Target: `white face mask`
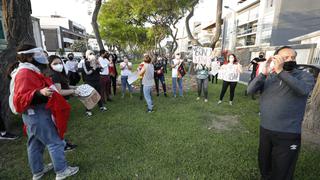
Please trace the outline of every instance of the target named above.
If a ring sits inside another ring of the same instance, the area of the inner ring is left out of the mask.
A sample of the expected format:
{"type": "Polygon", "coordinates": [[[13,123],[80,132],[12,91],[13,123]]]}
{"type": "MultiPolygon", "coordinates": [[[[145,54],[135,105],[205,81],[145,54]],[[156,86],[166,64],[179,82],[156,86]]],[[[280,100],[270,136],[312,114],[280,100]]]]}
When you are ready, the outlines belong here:
{"type": "Polygon", "coordinates": [[[51,65],[51,66],[54,71],[61,72],[63,71],[63,65],[62,64],[59,64],[55,65],[51,65]]]}
{"type": "Polygon", "coordinates": [[[229,57],[229,62],[232,63],[234,63],[234,57],[232,56],[229,57]]]}

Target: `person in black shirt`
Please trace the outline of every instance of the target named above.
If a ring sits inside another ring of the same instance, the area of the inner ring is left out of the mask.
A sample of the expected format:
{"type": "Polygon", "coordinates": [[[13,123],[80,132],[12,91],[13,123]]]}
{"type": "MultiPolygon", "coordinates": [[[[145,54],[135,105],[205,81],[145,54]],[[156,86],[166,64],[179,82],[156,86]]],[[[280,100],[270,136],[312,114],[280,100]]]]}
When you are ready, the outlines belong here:
{"type": "MultiPolygon", "coordinates": [[[[85,75],[86,73],[85,80],[86,80],[85,83],[91,86],[100,94],[100,73],[102,69],[100,66],[100,65],[95,56],[96,55],[88,55],[86,59],[83,67],[84,69],[85,75]]],[[[107,109],[104,105],[102,99],[100,99],[98,103],[98,105],[101,111],[106,111],[107,109]]],[[[90,110],[86,109],[86,115],[90,117],[91,115],[92,117],[92,113],[90,110]]]]}
{"type": "MultiPolygon", "coordinates": [[[[252,67],[252,70],[249,83],[251,83],[252,80],[256,77],[257,71],[259,67],[259,64],[262,62],[266,61],[264,52],[260,52],[258,57],[256,57],[250,62],[252,67]]],[[[251,95],[251,96],[253,100],[255,99],[254,94],[251,95]]],[[[245,95],[247,95],[247,91],[246,90],[245,95]]]]}
{"type": "MultiPolygon", "coordinates": [[[[71,95],[77,96],[78,94],[78,92],[76,90],[76,86],[71,86],[70,87],[68,78],[65,72],[64,65],[63,67],[62,61],[60,57],[55,55],[52,55],[48,57],[49,65],[49,73],[52,80],[59,93],[67,100],[69,99],[71,95]]],[[[65,143],[65,147],[64,150],[66,151],[70,151],[74,150],[77,146],[78,145],[73,144],[69,141],[66,139],[64,139],[65,143]]]]}
{"type": "Polygon", "coordinates": [[[260,62],[266,61],[264,52],[260,52],[258,57],[255,58],[250,62],[252,66],[252,72],[250,78],[250,83],[256,76],[256,72],[258,68],[260,62]]]}
{"type": "Polygon", "coordinates": [[[159,95],[159,79],[160,81],[161,82],[165,97],[167,97],[166,88],[166,86],[164,74],[165,67],[164,67],[165,65],[162,60],[159,56],[154,64],[154,78],[156,87],[157,95],[158,97],[159,95]]]}

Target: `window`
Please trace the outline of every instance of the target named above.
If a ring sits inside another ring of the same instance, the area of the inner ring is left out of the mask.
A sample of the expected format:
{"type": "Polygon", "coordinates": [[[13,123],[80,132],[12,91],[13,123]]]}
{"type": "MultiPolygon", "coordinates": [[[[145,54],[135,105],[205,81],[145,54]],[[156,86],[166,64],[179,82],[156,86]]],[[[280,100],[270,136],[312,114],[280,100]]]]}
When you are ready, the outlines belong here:
{"type": "Polygon", "coordinates": [[[273,0],[267,0],[267,8],[269,8],[273,7],[273,0]]]}

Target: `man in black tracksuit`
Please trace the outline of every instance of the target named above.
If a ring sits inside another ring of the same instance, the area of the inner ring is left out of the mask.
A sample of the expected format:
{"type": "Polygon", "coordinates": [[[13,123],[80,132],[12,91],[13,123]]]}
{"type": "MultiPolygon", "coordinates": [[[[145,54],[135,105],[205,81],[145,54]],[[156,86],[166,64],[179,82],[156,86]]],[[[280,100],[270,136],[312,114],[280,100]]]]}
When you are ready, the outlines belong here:
{"type": "Polygon", "coordinates": [[[247,92],[251,94],[262,88],[260,103],[261,121],[260,125],[259,156],[258,154],[260,172],[263,180],[289,180],[293,179],[295,166],[297,161],[301,143],[301,125],[303,120],[307,99],[314,86],[315,81],[312,75],[304,71],[296,69],[296,63],[295,59],[297,54],[295,50],[288,46],[284,46],[276,51],[274,56],[268,59],[265,63],[261,64],[262,72],[248,85],[247,92]],[[274,63],[274,68],[270,67],[272,60],[274,63]]]}

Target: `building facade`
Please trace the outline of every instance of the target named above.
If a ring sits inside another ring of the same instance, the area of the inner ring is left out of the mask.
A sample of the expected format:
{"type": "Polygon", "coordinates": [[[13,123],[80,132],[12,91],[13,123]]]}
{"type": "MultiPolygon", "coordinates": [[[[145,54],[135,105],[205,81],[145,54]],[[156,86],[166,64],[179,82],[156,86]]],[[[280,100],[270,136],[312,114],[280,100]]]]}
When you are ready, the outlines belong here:
{"type": "Polygon", "coordinates": [[[66,52],[68,51],[72,51],[71,46],[75,41],[80,40],[87,40],[88,35],[87,34],[84,26],[81,25],[64,17],[62,17],[58,15],[51,15],[53,16],[45,17],[38,17],[40,20],[41,29],[44,37],[45,38],[44,43],[44,48],[48,51],[52,52],[56,52],[58,49],[62,50],[66,52]]]}
{"type": "MultiPolygon", "coordinates": [[[[285,45],[293,45],[297,43],[289,40],[300,35],[303,35],[319,29],[319,25],[318,21],[320,18],[320,4],[318,0],[308,0],[307,2],[298,0],[239,0],[237,6],[232,8],[224,9],[224,11],[230,10],[223,17],[224,21],[222,46],[224,50],[230,50],[236,53],[241,59],[245,59],[248,63],[259,51],[264,51],[271,55],[272,53],[267,51],[266,49],[274,48],[285,45]]],[[[307,56],[311,55],[305,50],[299,50],[301,51],[300,55],[307,56]]],[[[307,61],[300,59],[301,62],[305,63],[307,61]]],[[[301,48],[306,48],[306,46],[301,46],[301,48]]]]}

